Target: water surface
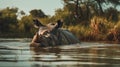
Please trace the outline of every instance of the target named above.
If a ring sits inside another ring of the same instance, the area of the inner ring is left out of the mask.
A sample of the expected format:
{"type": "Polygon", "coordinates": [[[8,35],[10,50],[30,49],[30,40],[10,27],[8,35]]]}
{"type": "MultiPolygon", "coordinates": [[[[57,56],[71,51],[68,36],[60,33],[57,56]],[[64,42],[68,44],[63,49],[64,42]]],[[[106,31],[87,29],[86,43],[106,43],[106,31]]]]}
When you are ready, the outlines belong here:
{"type": "Polygon", "coordinates": [[[108,67],[106,66],[113,67],[120,67],[120,44],[116,44],[100,43],[94,42],[96,43],[86,42],[81,42],[81,44],[65,45],[53,47],[41,48],[37,48],[29,47],[29,46],[31,39],[25,38],[21,39],[17,38],[13,39],[0,38],[0,67],[108,67]]]}

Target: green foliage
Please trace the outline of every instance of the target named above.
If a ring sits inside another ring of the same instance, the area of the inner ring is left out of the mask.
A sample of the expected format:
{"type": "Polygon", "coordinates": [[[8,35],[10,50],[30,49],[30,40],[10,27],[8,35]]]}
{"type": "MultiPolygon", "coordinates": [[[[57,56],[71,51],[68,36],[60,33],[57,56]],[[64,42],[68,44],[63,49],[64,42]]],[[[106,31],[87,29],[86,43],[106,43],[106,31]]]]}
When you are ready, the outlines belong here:
{"type": "Polygon", "coordinates": [[[62,9],[59,9],[55,11],[55,16],[51,17],[54,18],[56,20],[60,19],[63,20],[64,24],[65,25],[69,25],[67,26],[71,25],[74,25],[75,23],[75,19],[71,11],[70,11],[66,8],[62,9]]]}
{"type": "Polygon", "coordinates": [[[48,23],[48,21],[46,21],[46,20],[50,20],[49,19],[41,10],[31,10],[30,13],[32,15],[25,15],[24,11],[22,11],[18,12],[18,8],[11,8],[7,7],[7,8],[0,10],[0,36],[10,36],[8,35],[13,36],[14,36],[18,37],[16,36],[20,37],[18,36],[23,37],[31,37],[35,34],[37,30],[34,28],[33,23],[33,19],[36,18],[40,19],[40,20],[44,18],[45,19],[45,21],[42,21],[48,23]],[[21,18],[19,19],[17,19],[20,15],[21,13],[21,18]]]}
{"type": "Polygon", "coordinates": [[[36,31],[33,25],[33,20],[32,22],[33,19],[31,15],[27,16],[23,16],[19,22],[18,21],[18,26],[19,28],[18,29],[20,33],[31,34],[35,33],[36,31]]]}
{"type": "Polygon", "coordinates": [[[0,31],[1,33],[8,32],[15,32],[13,31],[17,29],[15,28],[17,23],[17,15],[16,14],[18,10],[18,8],[8,8],[8,7],[0,11],[0,31]]]}
{"type": "MultiPolygon", "coordinates": [[[[63,0],[65,6],[64,7],[64,8],[68,8],[69,11],[73,13],[73,17],[74,15],[77,21],[75,22],[78,23],[80,21],[87,21],[85,20],[89,21],[92,17],[96,15],[99,16],[104,16],[105,14],[105,10],[102,8],[108,8],[105,6],[109,5],[113,5],[111,6],[115,7],[120,5],[120,1],[118,0],[63,0]]],[[[116,19],[113,17],[114,20],[118,20],[116,19]]]]}
{"type": "Polygon", "coordinates": [[[105,12],[107,20],[112,21],[113,21],[117,22],[119,18],[119,11],[116,10],[118,9],[115,9],[111,7],[109,8],[105,11],[106,13],[105,12]]]}
{"type": "Polygon", "coordinates": [[[46,16],[42,10],[33,9],[35,10],[31,10],[30,13],[34,18],[41,18],[46,17],[46,16]]]}

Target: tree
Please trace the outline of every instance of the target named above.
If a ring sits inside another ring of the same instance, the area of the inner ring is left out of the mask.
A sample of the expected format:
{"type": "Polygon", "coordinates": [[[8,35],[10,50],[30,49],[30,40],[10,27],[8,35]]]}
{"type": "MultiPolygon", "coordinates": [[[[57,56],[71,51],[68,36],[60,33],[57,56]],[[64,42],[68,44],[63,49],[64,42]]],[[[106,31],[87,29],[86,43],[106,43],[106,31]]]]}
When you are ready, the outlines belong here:
{"type": "Polygon", "coordinates": [[[88,20],[91,18],[93,18],[91,17],[95,15],[100,16],[104,16],[105,15],[104,12],[105,14],[105,9],[102,8],[107,8],[105,6],[109,5],[113,5],[114,7],[118,7],[116,6],[120,5],[120,0],[63,0],[65,6],[63,7],[66,8],[72,13],[73,13],[73,17],[74,15],[76,19],[76,23],[77,22],[88,20]]]}
{"type": "Polygon", "coordinates": [[[22,15],[25,15],[25,12],[24,11],[20,11],[21,16],[22,15]]]}
{"type": "Polygon", "coordinates": [[[18,23],[19,33],[29,34],[29,35],[34,33],[36,30],[34,28],[33,23],[33,19],[31,15],[27,16],[23,16],[21,19],[21,21],[20,19],[18,23]]]}
{"type": "Polygon", "coordinates": [[[11,8],[7,7],[7,8],[0,10],[0,31],[1,33],[10,32],[14,32],[16,30],[17,18],[17,17],[16,13],[18,12],[18,8],[11,8]]]}
{"type": "Polygon", "coordinates": [[[39,10],[35,9],[33,10],[31,10],[30,13],[34,18],[43,18],[48,16],[46,15],[45,15],[43,11],[40,9],[39,10]]]}
{"type": "Polygon", "coordinates": [[[107,20],[112,21],[118,21],[119,19],[119,13],[120,15],[119,11],[116,11],[118,10],[113,8],[113,7],[108,8],[106,11],[105,9],[105,13],[107,20]]]}

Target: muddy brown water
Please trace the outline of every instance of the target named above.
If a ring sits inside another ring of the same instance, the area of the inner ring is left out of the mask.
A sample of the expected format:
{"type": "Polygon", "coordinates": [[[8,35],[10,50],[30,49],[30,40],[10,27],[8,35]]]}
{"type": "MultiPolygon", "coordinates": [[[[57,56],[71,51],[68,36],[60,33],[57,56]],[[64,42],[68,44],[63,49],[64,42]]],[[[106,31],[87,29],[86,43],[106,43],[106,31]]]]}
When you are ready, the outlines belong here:
{"type": "Polygon", "coordinates": [[[0,38],[0,67],[108,67],[106,66],[113,67],[120,67],[120,44],[101,43],[97,42],[81,42],[81,44],[65,45],[58,46],[54,47],[41,48],[37,48],[29,47],[29,42],[30,44],[31,39],[25,38],[21,39],[17,38],[13,39],[0,38]]]}

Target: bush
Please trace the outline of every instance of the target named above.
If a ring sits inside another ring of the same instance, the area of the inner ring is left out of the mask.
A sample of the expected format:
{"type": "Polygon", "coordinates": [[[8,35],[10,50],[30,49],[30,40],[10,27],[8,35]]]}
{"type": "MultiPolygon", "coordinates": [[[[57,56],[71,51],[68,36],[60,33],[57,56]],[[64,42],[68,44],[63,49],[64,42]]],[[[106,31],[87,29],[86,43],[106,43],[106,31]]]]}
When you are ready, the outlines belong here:
{"type": "Polygon", "coordinates": [[[74,26],[69,26],[68,29],[81,40],[89,40],[93,38],[93,36],[91,36],[91,29],[88,25],[88,27],[81,25],[78,25],[74,26]]]}
{"type": "Polygon", "coordinates": [[[120,31],[120,22],[118,22],[115,26],[115,23],[107,21],[107,19],[102,17],[98,17],[96,16],[92,18],[90,24],[86,26],[84,25],[79,25],[81,24],[73,26],[69,26],[68,29],[81,40],[86,41],[102,41],[109,40],[113,40],[118,39],[116,40],[120,39],[119,37],[120,33],[119,29],[120,31]],[[116,31],[116,35],[115,33],[116,31]],[[112,30],[114,31],[111,31],[112,30]]]}

